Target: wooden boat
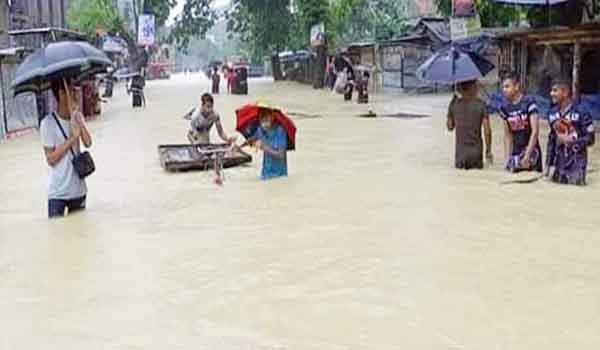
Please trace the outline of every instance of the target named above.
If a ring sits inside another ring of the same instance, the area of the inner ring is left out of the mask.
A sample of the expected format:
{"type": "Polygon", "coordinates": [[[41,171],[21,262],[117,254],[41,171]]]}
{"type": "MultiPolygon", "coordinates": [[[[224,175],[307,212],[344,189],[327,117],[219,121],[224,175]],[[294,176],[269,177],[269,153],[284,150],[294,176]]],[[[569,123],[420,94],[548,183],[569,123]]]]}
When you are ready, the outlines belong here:
{"type": "Polygon", "coordinates": [[[223,169],[238,166],[252,161],[252,157],[238,148],[233,148],[226,144],[205,144],[201,145],[181,144],[171,144],[169,145],[159,145],[158,150],[160,161],[163,168],[168,171],[181,171],[198,170],[203,171],[215,168],[215,157],[220,157],[223,169]]]}

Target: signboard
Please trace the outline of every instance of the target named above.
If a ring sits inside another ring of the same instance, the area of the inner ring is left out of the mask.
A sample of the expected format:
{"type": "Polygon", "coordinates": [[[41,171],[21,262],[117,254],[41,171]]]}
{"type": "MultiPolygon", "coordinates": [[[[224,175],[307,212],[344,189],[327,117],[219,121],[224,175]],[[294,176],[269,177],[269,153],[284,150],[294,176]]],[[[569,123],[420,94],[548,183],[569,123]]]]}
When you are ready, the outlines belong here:
{"type": "Polygon", "coordinates": [[[450,19],[451,31],[451,40],[458,40],[481,35],[481,21],[479,15],[468,17],[455,17],[450,19]]]}
{"type": "Polygon", "coordinates": [[[155,41],[155,20],[154,15],[144,14],[139,16],[138,37],[138,45],[145,46],[150,46],[154,45],[155,41]]]}
{"type": "Polygon", "coordinates": [[[316,47],[316,46],[320,46],[325,44],[325,28],[324,23],[320,23],[311,27],[311,46],[316,47]]]}

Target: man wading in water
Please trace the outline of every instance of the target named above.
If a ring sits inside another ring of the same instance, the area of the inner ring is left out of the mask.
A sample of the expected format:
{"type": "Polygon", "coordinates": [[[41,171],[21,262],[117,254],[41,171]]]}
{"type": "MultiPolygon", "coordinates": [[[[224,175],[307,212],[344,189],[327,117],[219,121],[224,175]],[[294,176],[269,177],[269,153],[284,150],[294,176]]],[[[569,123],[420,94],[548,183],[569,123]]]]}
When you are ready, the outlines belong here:
{"type": "Polygon", "coordinates": [[[219,114],[214,111],[214,100],[212,95],[206,93],[201,96],[201,106],[196,108],[191,113],[191,118],[190,129],[188,133],[188,140],[193,144],[210,144],[210,131],[213,125],[216,125],[219,136],[226,143],[231,144],[235,142],[236,138],[234,137],[228,137],[225,133],[221,123],[219,114]]]}
{"type": "Polygon", "coordinates": [[[541,150],[538,139],[539,131],[538,108],[533,98],[523,94],[521,90],[520,82],[515,74],[510,74],[503,80],[503,91],[506,101],[503,102],[500,108],[500,116],[505,122],[505,140],[506,170],[511,172],[526,171],[532,171],[542,172],[542,157],[541,150]]]}
{"type": "Polygon", "coordinates": [[[551,94],[555,106],[549,116],[550,131],[547,150],[547,164],[546,176],[554,182],[565,184],[585,185],[588,159],[588,153],[587,148],[595,143],[594,125],[592,118],[589,113],[572,99],[570,82],[563,80],[558,80],[553,83],[551,94]]]}
{"type": "MultiPolygon", "coordinates": [[[[42,121],[40,127],[40,132],[47,162],[50,167],[48,190],[48,214],[50,218],[64,216],[67,208],[69,212],[85,209],[86,203],[87,187],[84,179],[81,179],[74,169],[72,161],[74,157],[73,153],[80,154],[80,139],[88,149],[92,143],[92,138],[85,124],[83,115],[78,111],[70,111],[68,97],[73,95],[73,90],[67,94],[63,81],[53,81],[52,90],[57,100],[57,111],[46,116],[42,121]],[[62,128],[67,137],[63,136],[62,128]]],[[[71,84],[66,83],[68,89],[72,89],[71,84]]]]}
{"type": "Polygon", "coordinates": [[[483,160],[483,145],[481,133],[483,126],[485,141],[485,150],[486,160],[489,165],[493,162],[493,157],[491,149],[492,139],[492,133],[485,103],[477,97],[477,86],[475,80],[470,82],[460,83],[457,88],[462,97],[454,96],[449,106],[447,118],[447,127],[449,131],[456,130],[455,167],[459,169],[482,169],[484,165],[483,160]]]}

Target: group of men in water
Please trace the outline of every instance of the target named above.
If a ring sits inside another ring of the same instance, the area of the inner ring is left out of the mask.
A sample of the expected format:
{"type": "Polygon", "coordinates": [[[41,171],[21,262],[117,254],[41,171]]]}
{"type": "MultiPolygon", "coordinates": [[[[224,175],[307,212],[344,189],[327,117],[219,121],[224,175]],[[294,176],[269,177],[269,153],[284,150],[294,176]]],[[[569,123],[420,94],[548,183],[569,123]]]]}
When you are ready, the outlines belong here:
{"type": "MultiPolygon", "coordinates": [[[[502,80],[503,101],[497,112],[504,121],[504,133],[505,169],[510,172],[531,171],[543,173],[546,178],[554,182],[565,184],[585,185],[588,160],[587,148],[595,144],[595,134],[593,120],[589,112],[572,96],[570,81],[560,79],[553,82],[550,94],[554,105],[549,114],[548,121],[550,127],[545,160],[539,143],[540,117],[538,107],[534,98],[527,95],[522,91],[520,82],[516,74],[509,74],[502,80]]],[[[457,92],[448,109],[447,124],[448,131],[456,130],[456,143],[455,166],[461,169],[483,169],[484,148],[480,133],[483,127],[485,142],[485,157],[488,163],[493,163],[492,142],[492,134],[486,104],[477,97],[477,83],[473,81],[458,84],[457,92]]]]}

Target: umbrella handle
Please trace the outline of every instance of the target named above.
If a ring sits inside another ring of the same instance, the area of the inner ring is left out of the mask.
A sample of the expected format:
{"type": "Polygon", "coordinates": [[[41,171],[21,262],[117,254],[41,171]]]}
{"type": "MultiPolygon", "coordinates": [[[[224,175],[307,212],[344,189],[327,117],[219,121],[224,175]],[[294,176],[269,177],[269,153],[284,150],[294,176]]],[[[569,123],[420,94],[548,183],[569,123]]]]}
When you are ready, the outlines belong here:
{"type": "Polygon", "coordinates": [[[62,79],[65,90],[65,92],[67,96],[67,104],[69,112],[70,115],[73,111],[72,106],[71,93],[70,93],[68,85],[65,78],[62,79]]]}

